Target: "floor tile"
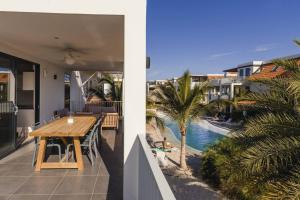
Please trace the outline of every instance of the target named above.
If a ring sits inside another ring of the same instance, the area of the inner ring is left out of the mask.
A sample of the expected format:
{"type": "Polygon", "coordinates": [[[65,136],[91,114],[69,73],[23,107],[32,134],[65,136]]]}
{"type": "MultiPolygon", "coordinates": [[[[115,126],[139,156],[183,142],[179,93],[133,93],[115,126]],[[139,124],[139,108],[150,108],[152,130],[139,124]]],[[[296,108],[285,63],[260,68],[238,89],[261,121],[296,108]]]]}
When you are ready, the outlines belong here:
{"type": "Polygon", "coordinates": [[[14,193],[17,189],[19,187],[25,182],[27,178],[25,177],[1,177],[0,180],[0,194],[2,195],[14,193]]]}
{"type": "Polygon", "coordinates": [[[51,196],[50,200],[90,200],[92,195],[90,194],[82,194],[84,195],[78,194],[80,195],[76,194],[72,194],[74,195],[55,195],[51,196]]]}
{"type": "Polygon", "coordinates": [[[63,176],[69,171],[66,169],[43,169],[39,172],[33,172],[33,174],[31,175],[36,176],[63,176]]]}
{"type": "Polygon", "coordinates": [[[31,177],[31,178],[27,180],[23,186],[16,191],[16,194],[51,194],[55,188],[62,179],[64,177],[31,177]]]}
{"type": "Polygon", "coordinates": [[[26,164],[31,164],[32,162],[32,160],[33,152],[29,152],[31,153],[25,153],[25,154],[13,159],[6,162],[6,164],[21,164],[19,163],[26,164]]]}
{"type": "Polygon", "coordinates": [[[98,178],[95,185],[94,192],[94,193],[99,194],[107,193],[110,194],[122,194],[122,184],[123,182],[122,177],[118,177],[102,176],[98,176],[98,178]]]}
{"type": "Polygon", "coordinates": [[[47,200],[50,196],[51,195],[14,195],[8,200],[47,200]]]}
{"type": "Polygon", "coordinates": [[[70,176],[78,176],[85,175],[94,176],[98,175],[99,167],[100,164],[99,159],[95,160],[94,166],[93,167],[87,159],[84,159],[84,170],[82,171],[80,171],[76,169],[72,169],[68,170],[67,174],[65,175],[70,176]]]}
{"type": "Polygon", "coordinates": [[[10,196],[11,195],[0,195],[0,200],[8,200],[10,196]]]}
{"type": "Polygon", "coordinates": [[[118,195],[120,196],[116,196],[109,194],[93,194],[92,199],[90,200],[121,200],[123,199],[122,196],[118,195]]]}
{"type": "Polygon", "coordinates": [[[2,175],[5,176],[31,176],[34,170],[34,168],[30,165],[25,165],[20,164],[16,165],[8,165],[9,171],[8,171],[4,174],[2,175]]]}
{"type": "Polygon", "coordinates": [[[90,194],[93,192],[93,188],[96,180],[96,176],[66,176],[63,181],[57,188],[55,192],[55,194],[90,194]]]}
{"type": "MultiPolygon", "coordinates": [[[[108,139],[103,141],[103,144],[100,149],[101,156],[95,159],[95,166],[91,166],[90,162],[86,156],[83,157],[85,170],[81,171],[68,169],[43,169],[39,172],[34,172],[34,167],[31,166],[32,156],[32,150],[30,149],[22,154],[22,152],[10,158],[8,158],[0,164],[0,200],[8,200],[8,198],[14,200],[34,200],[41,199],[46,200],[50,198],[52,199],[70,199],[74,200],[78,199],[82,200],[89,199],[122,199],[122,183],[123,169],[122,164],[123,148],[120,142],[122,139],[122,134],[115,136],[115,131],[105,130],[103,133],[103,137],[108,139]],[[94,190],[94,186],[96,185],[94,197],[92,194],[94,190]],[[51,194],[55,192],[55,196],[51,194]]],[[[51,154],[47,161],[57,161],[59,156],[51,154]]],[[[32,142],[29,147],[34,144],[32,142]]]]}

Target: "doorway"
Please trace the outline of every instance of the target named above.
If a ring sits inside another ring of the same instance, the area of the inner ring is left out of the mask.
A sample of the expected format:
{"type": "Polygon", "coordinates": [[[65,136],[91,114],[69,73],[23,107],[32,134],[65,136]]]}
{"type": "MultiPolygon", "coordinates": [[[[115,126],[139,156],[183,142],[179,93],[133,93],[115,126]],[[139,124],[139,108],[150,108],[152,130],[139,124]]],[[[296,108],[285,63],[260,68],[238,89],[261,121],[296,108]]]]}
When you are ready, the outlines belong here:
{"type": "Polygon", "coordinates": [[[0,124],[0,157],[4,156],[15,149],[20,144],[27,138],[26,132],[26,128],[39,120],[39,100],[40,76],[39,65],[10,55],[6,54],[0,52],[0,124]]]}

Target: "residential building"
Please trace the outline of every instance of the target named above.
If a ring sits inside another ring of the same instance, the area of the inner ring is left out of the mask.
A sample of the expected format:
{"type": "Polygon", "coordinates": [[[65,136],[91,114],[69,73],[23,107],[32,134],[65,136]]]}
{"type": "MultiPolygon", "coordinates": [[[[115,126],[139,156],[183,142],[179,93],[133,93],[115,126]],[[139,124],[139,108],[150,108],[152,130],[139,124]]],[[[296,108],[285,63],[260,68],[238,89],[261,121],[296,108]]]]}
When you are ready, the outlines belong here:
{"type": "Polygon", "coordinates": [[[211,101],[219,99],[225,99],[229,100],[233,99],[236,95],[240,95],[242,90],[245,89],[249,89],[243,86],[247,78],[249,77],[259,69],[263,62],[261,61],[252,61],[246,63],[240,64],[233,68],[227,69],[223,71],[224,73],[224,78],[214,80],[210,82],[212,87],[213,87],[209,92],[209,98],[208,96],[209,101],[211,101]]]}
{"type": "MultiPolygon", "coordinates": [[[[281,66],[277,66],[274,62],[274,60],[282,59],[285,60],[295,60],[299,65],[300,63],[300,54],[296,54],[294,55],[276,58],[271,60],[265,61],[263,63],[260,67],[253,75],[247,79],[250,80],[269,79],[270,79],[278,77],[284,77],[288,76],[288,74],[285,69],[281,66]]],[[[259,83],[255,83],[251,82],[252,83],[245,84],[248,86],[249,90],[255,92],[259,92],[267,90],[267,89],[263,84],[259,83]]]]}
{"type": "MultiPolygon", "coordinates": [[[[0,153],[2,157],[14,150],[16,145],[16,127],[25,127],[37,122],[43,122],[52,117],[54,111],[65,107],[65,74],[70,74],[70,81],[67,81],[70,86],[69,101],[86,101],[82,85],[84,81],[79,72],[84,71],[118,72],[124,74],[123,83],[123,135],[120,143],[123,147],[120,152],[114,152],[119,154],[120,162],[123,162],[122,173],[117,180],[118,184],[123,188],[123,199],[127,200],[142,199],[175,199],[173,194],[150,150],[145,138],[145,105],[146,93],[145,89],[146,77],[146,0],[122,0],[74,1],[62,0],[58,1],[34,0],[29,0],[25,3],[15,0],[3,0],[0,6],[0,53],[0,66],[5,69],[0,74],[1,78],[1,120],[0,153]],[[2,117],[10,115],[4,121],[2,117]]],[[[69,184],[80,184],[80,180],[69,184]]],[[[110,188],[110,192],[114,194],[114,189],[110,188]]],[[[114,153],[112,149],[106,153],[114,153]]]]}

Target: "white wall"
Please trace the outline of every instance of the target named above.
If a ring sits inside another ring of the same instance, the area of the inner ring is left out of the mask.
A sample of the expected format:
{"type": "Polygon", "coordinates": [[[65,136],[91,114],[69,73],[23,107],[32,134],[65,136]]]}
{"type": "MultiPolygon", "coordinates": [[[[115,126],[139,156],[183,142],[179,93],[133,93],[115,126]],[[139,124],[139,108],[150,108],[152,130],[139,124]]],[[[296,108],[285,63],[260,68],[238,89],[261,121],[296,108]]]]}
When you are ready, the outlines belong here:
{"type": "Polygon", "coordinates": [[[52,116],[55,110],[64,108],[64,74],[65,70],[61,68],[54,67],[49,65],[44,64],[46,65],[41,64],[40,75],[40,121],[47,120],[52,116]],[[55,73],[57,75],[57,79],[55,81],[54,77],[55,73]]]}
{"type": "Polygon", "coordinates": [[[84,99],[82,93],[82,91],[77,80],[76,81],[76,76],[75,72],[71,72],[70,95],[71,107],[71,111],[81,111],[84,105],[84,99]]]}

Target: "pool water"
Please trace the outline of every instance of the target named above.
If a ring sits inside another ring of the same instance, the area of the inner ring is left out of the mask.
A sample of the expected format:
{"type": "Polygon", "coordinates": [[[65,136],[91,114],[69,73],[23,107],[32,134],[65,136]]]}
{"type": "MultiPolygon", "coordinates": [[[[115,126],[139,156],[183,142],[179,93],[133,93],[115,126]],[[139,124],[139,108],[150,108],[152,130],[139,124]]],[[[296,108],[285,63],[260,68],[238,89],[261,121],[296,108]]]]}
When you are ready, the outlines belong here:
{"type": "MultiPolygon", "coordinates": [[[[191,147],[198,150],[202,151],[206,150],[209,146],[215,143],[224,137],[226,137],[223,135],[204,128],[199,125],[200,124],[194,123],[193,122],[188,125],[187,129],[186,140],[186,144],[191,147]]],[[[167,127],[171,130],[172,134],[179,140],[181,140],[181,136],[180,131],[176,123],[168,120],[165,121],[167,127]]]]}

